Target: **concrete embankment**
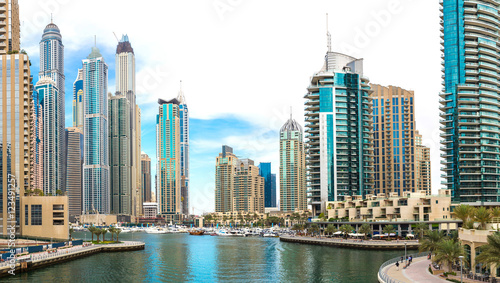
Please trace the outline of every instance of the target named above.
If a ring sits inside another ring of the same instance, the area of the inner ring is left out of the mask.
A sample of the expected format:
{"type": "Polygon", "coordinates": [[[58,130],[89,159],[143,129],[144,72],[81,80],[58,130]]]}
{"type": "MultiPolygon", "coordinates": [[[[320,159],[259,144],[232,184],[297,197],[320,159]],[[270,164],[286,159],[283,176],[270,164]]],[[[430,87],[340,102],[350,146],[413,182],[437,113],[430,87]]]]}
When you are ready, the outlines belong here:
{"type": "Polygon", "coordinates": [[[79,258],[101,252],[117,252],[128,251],[143,250],[145,247],[145,243],[141,242],[121,242],[123,243],[83,246],[78,246],[61,249],[55,252],[49,253],[45,252],[36,254],[26,255],[17,259],[15,265],[7,261],[0,263],[0,276],[4,276],[28,271],[46,266],[63,262],[79,258]]]}
{"type": "MultiPolygon", "coordinates": [[[[282,236],[279,241],[295,243],[316,245],[331,246],[343,248],[365,249],[382,250],[405,250],[405,241],[376,241],[368,240],[364,241],[358,240],[322,238],[297,236],[297,237],[282,236]]],[[[406,241],[406,249],[411,250],[418,249],[420,244],[415,241],[406,241]]]]}

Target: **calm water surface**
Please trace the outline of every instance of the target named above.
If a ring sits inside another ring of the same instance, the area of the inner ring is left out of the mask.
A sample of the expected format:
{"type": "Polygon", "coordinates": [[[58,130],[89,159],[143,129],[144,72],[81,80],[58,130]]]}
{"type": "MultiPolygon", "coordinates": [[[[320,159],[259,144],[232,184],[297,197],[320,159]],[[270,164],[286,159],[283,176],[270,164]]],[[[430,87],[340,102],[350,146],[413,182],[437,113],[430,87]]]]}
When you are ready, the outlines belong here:
{"type": "MultiPolygon", "coordinates": [[[[146,249],[141,251],[108,253],[102,253],[17,275],[1,279],[10,282],[176,282],[350,282],[377,282],[377,270],[384,261],[401,255],[401,251],[366,251],[307,245],[280,242],[278,238],[193,236],[186,234],[165,234],[126,233],[119,235],[122,240],[140,240],[146,242],[146,249]]],[[[74,237],[90,239],[90,233],[77,232],[74,237]]]]}

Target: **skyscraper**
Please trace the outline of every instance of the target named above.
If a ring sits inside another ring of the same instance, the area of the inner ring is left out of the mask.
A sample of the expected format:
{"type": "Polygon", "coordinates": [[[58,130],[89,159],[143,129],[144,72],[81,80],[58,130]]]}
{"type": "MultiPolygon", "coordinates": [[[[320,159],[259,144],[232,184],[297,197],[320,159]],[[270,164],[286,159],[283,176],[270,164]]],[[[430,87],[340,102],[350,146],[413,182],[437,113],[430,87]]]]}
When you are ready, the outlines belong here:
{"type": "Polygon", "coordinates": [[[184,94],[182,90],[182,84],[177,99],[179,102],[180,132],[180,150],[181,158],[180,162],[181,178],[181,186],[182,208],[182,213],[185,215],[189,215],[189,112],[184,94]]]}
{"type": "Polygon", "coordinates": [[[0,21],[0,55],[5,54],[9,52],[16,51],[20,51],[20,32],[19,9],[18,0],[5,0],[0,3],[0,7],[2,11],[0,11],[0,15],[2,16],[3,20],[0,21]]]}
{"type": "Polygon", "coordinates": [[[142,196],[143,202],[152,202],[151,189],[151,160],[147,154],[142,152],[141,157],[141,172],[142,178],[141,182],[142,188],[142,196]]]}
{"type": "Polygon", "coordinates": [[[224,145],[222,151],[216,159],[215,194],[216,212],[231,212],[236,211],[255,212],[264,213],[264,178],[259,173],[259,167],[255,166],[253,160],[247,159],[239,159],[234,155],[231,147],[224,145]]]}
{"type": "Polygon", "coordinates": [[[276,207],[276,183],[272,181],[271,164],[270,162],[261,163],[259,165],[259,175],[263,177],[264,179],[264,203],[265,207],[276,207]]]}
{"type": "Polygon", "coordinates": [[[84,105],[83,100],[83,70],[79,68],[77,77],[73,85],[73,127],[77,127],[83,130],[83,114],[84,110],[83,105],[84,105]]]}
{"type": "Polygon", "coordinates": [[[57,190],[64,190],[65,184],[62,184],[63,180],[63,152],[62,150],[64,146],[61,142],[65,139],[59,136],[65,134],[60,132],[60,120],[58,117],[60,104],[58,104],[58,99],[59,93],[55,82],[49,77],[41,76],[35,87],[37,93],[40,100],[39,102],[42,106],[43,134],[43,191],[45,195],[56,195],[57,190]]]}
{"type": "MultiPolygon", "coordinates": [[[[63,168],[64,161],[62,159],[65,134],[65,95],[64,56],[64,47],[62,43],[62,37],[59,28],[52,22],[45,27],[40,44],[40,64],[39,79],[44,85],[48,86],[49,82],[44,77],[52,79],[55,92],[49,91],[49,87],[44,93],[39,93],[41,103],[43,108],[44,126],[44,155],[50,154],[53,157],[44,156],[44,193],[55,195],[57,190],[65,191],[65,168],[63,168]],[[52,179],[57,178],[57,180],[52,179]]],[[[37,82],[37,90],[41,86],[37,82]]]]}
{"type": "Polygon", "coordinates": [[[418,189],[416,179],[416,144],[415,142],[416,134],[414,92],[403,89],[399,87],[391,86],[385,87],[380,85],[372,84],[371,87],[373,91],[371,95],[373,103],[374,147],[375,175],[375,182],[374,189],[376,194],[385,194],[396,193],[401,197],[405,191],[414,192],[418,189]]]}
{"type": "Polygon", "coordinates": [[[169,101],[159,99],[159,113],[157,117],[157,166],[158,190],[156,195],[159,206],[159,213],[168,221],[178,221],[182,219],[181,189],[180,160],[180,129],[179,106],[180,103],[176,98],[169,101]]]}
{"type": "Polygon", "coordinates": [[[109,165],[108,126],[108,98],[107,93],[108,71],[108,67],[99,51],[98,47],[92,47],[92,51],[86,59],[82,61],[83,66],[84,119],[84,159],[83,192],[83,208],[84,212],[98,212],[102,214],[110,213],[109,165]]]}
{"type": "Polygon", "coordinates": [[[129,39],[128,35],[123,35],[117,46],[115,55],[116,77],[116,95],[121,95],[124,99],[128,100],[128,108],[127,119],[129,119],[127,129],[121,128],[119,135],[129,140],[129,150],[120,152],[112,150],[112,159],[128,160],[126,165],[123,162],[115,166],[128,166],[130,173],[130,178],[127,179],[128,184],[126,189],[130,200],[130,208],[128,213],[137,216],[142,214],[142,202],[141,169],[140,163],[141,157],[141,144],[140,140],[141,136],[140,129],[140,109],[136,103],[135,70],[135,55],[129,39]],[[114,155],[120,155],[120,157],[114,157],[114,155]]]}
{"type": "Polygon", "coordinates": [[[431,171],[430,152],[430,148],[422,144],[422,137],[417,130],[415,133],[415,174],[416,190],[422,190],[426,191],[427,195],[431,195],[431,171]]]}
{"type": "Polygon", "coordinates": [[[67,172],[66,177],[66,193],[68,197],[68,206],[70,221],[74,221],[75,217],[82,214],[82,189],[83,167],[83,158],[84,144],[83,131],[77,127],[71,127],[66,129],[67,154],[66,155],[67,172]]]}
{"type": "Polygon", "coordinates": [[[280,130],[280,211],[286,211],[307,210],[306,180],[305,151],[303,140],[303,135],[302,128],[291,116],[280,130]]]}
{"type": "Polygon", "coordinates": [[[131,151],[131,135],[130,102],[124,95],[117,93],[114,97],[109,93],[109,106],[108,117],[109,127],[110,179],[111,201],[111,212],[115,214],[121,214],[132,215],[132,178],[133,174],[131,164],[132,160],[131,151]]]}
{"type": "Polygon", "coordinates": [[[33,102],[32,119],[33,123],[31,141],[32,139],[33,155],[33,167],[32,188],[35,190],[39,190],[43,191],[43,126],[43,110],[40,101],[41,98],[35,90],[33,90],[33,102]]]}
{"type": "Polygon", "coordinates": [[[343,54],[331,51],[329,42],[323,68],[312,76],[305,99],[305,128],[307,149],[308,189],[314,215],[325,211],[325,205],[326,201],[344,200],[344,196],[353,195],[365,195],[373,191],[373,155],[372,116],[369,80],[363,75],[363,59],[359,59],[343,54]]]}
{"type": "Polygon", "coordinates": [[[452,190],[452,201],[475,205],[479,204],[500,205],[500,176],[499,125],[500,119],[498,113],[500,104],[498,99],[499,87],[500,60],[498,58],[498,43],[499,23],[496,17],[499,13],[499,1],[484,1],[442,0],[441,5],[442,56],[443,74],[440,115],[443,158],[442,160],[446,188],[452,190]]]}

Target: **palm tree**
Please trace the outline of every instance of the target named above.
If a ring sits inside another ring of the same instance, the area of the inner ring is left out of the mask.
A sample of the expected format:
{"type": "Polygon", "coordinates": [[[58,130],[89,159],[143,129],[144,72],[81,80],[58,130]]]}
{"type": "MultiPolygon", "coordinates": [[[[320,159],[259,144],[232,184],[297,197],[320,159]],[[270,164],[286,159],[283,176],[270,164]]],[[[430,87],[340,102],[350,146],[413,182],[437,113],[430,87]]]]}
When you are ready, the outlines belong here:
{"type": "Polygon", "coordinates": [[[476,261],[483,263],[487,265],[494,265],[499,268],[500,264],[500,233],[496,233],[488,236],[487,240],[488,244],[481,247],[481,253],[476,257],[476,261]]]}
{"type": "Polygon", "coordinates": [[[111,235],[111,241],[113,241],[113,236],[116,230],[117,229],[113,227],[109,227],[111,228],[108,228],[108,231],[111,235]]]}
{"type": "Polygon", "coordinates": [[[94,234],[96,234],[97,238],[97,242],[99,242],[99,238],[102,233],[101,229],[97,228],[95,228],[95,230],[94,234]]]}
{"type": "Polygon", "coordinates": [[[451,271],[451,265],[456,262],[459,258],[459,256],[465,256],[465,252],[464,249],[459,242],[456,242],[450,239],[442,240],[438,245],[436,250],[436,254],[434,258],[435,262],[439,264],[443,264],[448,267],[448,271],[451,271]]]}
{"type": "Polygon", "coordinates": [[[486,228],[487,223],[491,222],[492,218],[493,218],[490,210],[485,207],[480,207],[475,210],[474,220],[480,224],[477,229],[486,230],[487,226],[486,228]]]}
{"type": "Polygon", "coordinates": [[[363,223],[365,224],[362,224],[358,231],[358,233],[360,233],[364,234],[364,237],[366,241],[366,239],[368,234],[372,234],[372,230],[370,225],[367,223],[363,223]]]}
{"type": "Polygon", "coordinates": [[[396,232],[394,226],[388,224],[383,227],[383,233],[388,235],[390,238],[390,235],[391,233],[395,233],[396,232]]]}
{"type": "Polygon", "coordinates": [[[91,233],[92,239],[91,241],[93,242],[93,237],[96,232],[96,227],[92,226],[88,228],[88,231],[91,233]]]}
{"type": "Polygon", "coordinates": [[[466,226],[467,223],[473,219],[474,209],[472,206],[461,204],[463,205],[456,206],[453,211],[454,217],[459,219],[463,221],[463,222],[462,226],[466,226]]]}
{"type": "Polygon", "coordinates": [[[354,229],[354,227],[350,225],[346,224],[345,224],[341,226],[340,225],[339,229],[343,234],[345,239],[346,237],[347,239],[347,235],[348,233],[353,231],[354,229]]]}
{"type": "Polygon", "coordinates": [[[118,242],[118,236],[121,232],[121,229],[116,229],[115,233],[116,235],[116,242],[118,242]]]}
{"type": "Polygon", "coordinates": [[[417,223],[414,229],[413,229],[417,235],[418,238],[421,239],[422,239],[424,235],[429,229],[429,225],[425,223],[421,222],[419,223],[417,223]]]}
{"type": "Polygon", "coordinates": [[[419,249],[420,252],[425,251],[430,251],[432,255],[434,253],[435,253],[438,248],[439,244],[444,238],[442,231],[435,230],[433,231],[427,231],[426,235],[422,241],[420,246],[419,249]]]}
{"type": "Polygon", "coordinates": [[[103,229],[102,227],[101,232],[103,239],[104,242],[105,240],[105,235],[108,231],[108,229],[104,228],[103,229]]]}
{"type": "Polygon", "coordinates": [[[336,233],[336,229],[333,224],[328,224],[325,230],[325,234],[328,233],[330,235],[334,233],[335,231],[336,233]]]}
{"type": "Polygon", "coordinates": [[[311,225],[308,230],[310,233],[314,235],[315,234],[319,233],[320,231],[319,225],[315,223],[311,224],[311,225]]]}

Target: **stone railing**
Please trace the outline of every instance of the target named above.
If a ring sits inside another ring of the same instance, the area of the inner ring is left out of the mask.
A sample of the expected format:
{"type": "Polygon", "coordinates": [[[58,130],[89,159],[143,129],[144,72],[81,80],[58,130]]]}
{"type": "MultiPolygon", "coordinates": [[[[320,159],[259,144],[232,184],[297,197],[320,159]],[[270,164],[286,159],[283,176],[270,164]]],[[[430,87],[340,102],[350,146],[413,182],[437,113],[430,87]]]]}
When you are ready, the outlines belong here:
{"type": "Polygon", "coordinates": [[[395,264],[396,262],[400,260],[400,257],[396,258],[394,258],[383,263],[380,267],[378,273],[378,278],[379,282],[384,283],[404,283],[389,276],[384,270],[387,266],[395,264]]]}

